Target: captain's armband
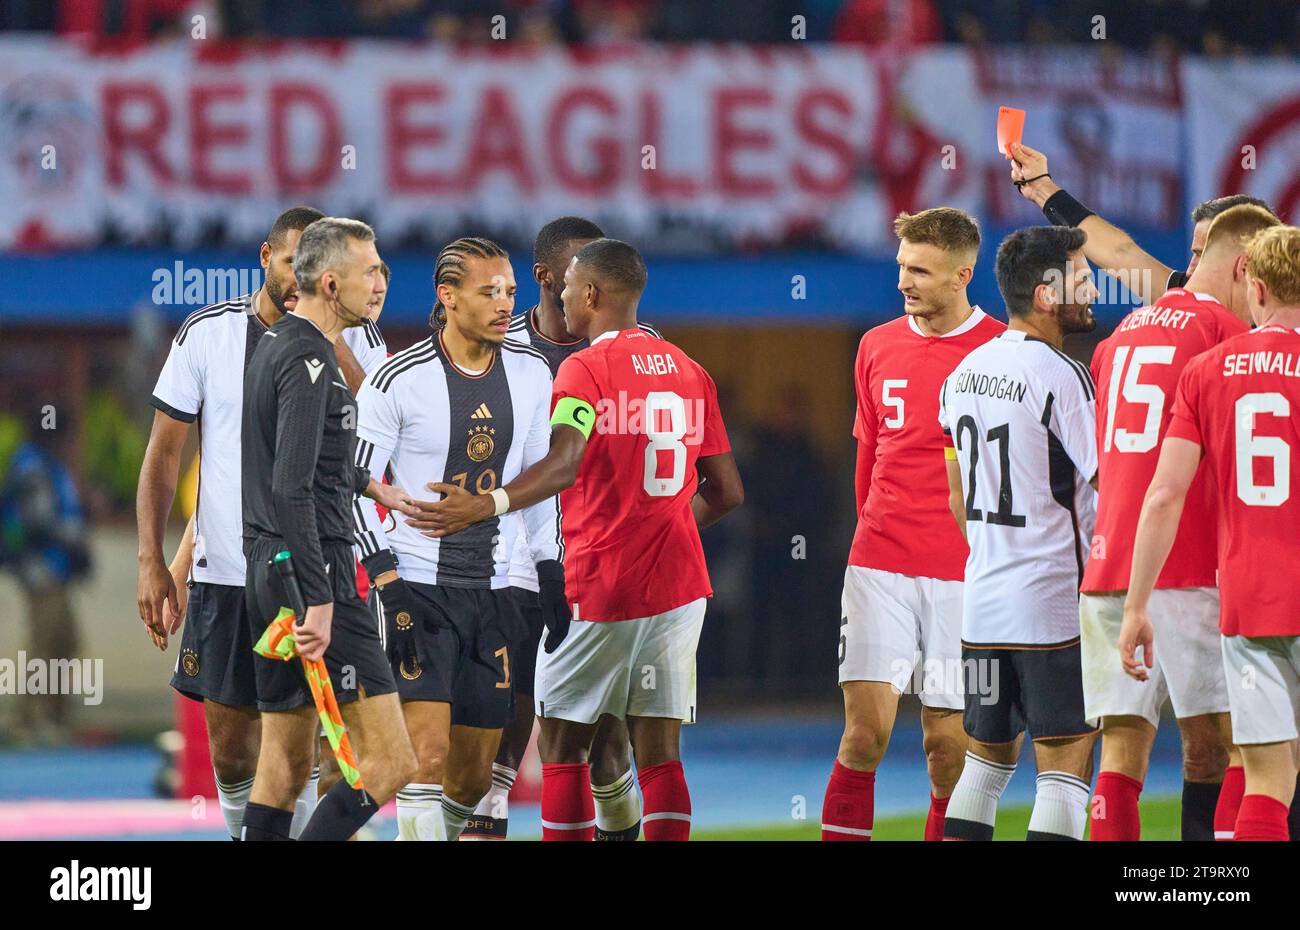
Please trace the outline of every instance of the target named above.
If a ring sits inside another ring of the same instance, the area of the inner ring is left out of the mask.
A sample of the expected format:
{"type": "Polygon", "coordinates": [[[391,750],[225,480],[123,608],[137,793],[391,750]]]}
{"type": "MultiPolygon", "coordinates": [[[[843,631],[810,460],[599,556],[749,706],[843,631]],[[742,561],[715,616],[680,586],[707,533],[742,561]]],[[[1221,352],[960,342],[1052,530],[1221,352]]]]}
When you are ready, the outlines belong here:
{"type": "Polygon", "coordinates": [[[556,404],[550,422],[551,426],[562,425],[568,425],[580,431],[588,439],[595,424],[595,411],[591,404],[579,398],[567,396],[559,399],[556,404]]]}

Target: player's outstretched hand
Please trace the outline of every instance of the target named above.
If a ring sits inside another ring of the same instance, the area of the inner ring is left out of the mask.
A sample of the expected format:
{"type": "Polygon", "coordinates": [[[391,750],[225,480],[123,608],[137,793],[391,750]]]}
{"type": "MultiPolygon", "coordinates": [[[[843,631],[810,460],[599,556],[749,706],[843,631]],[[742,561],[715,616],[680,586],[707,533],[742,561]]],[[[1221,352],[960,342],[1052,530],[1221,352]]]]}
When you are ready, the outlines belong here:
{"type": "Polygon", "coordinates": [[[450,535],[493,516],[496,507],[491,496],[471,494],[459,485],[438,482],[425,485],[428,489],[445,495],[441,501],[426,501],[412,500],[412,504],[419,512],[404,522],[431,538],[439,538],[450,535]]]}
{"type": "Polygon", "coordinates": [[[1120,657],[1126,673],[1131,677],[1140,681],[1146,681],[1149,677],[1147,670],[1154,667],[1153,628],[1146,608],[1126,603],[1119,641],[1120,657]],[[1140,660],[1136,658],[1136,650],[1139,645],[1142,649],[1142,656],[1140,660]]]}
{"type": "Polygon", "coordinates": [[[310,661],[314,661],[323,658],[330,641],[331,635],[333,602],[325,604],[308,606],[303,622],[294,626],[295,645],[299,654],[310,661]]]}
{"type": "Polygon", "coordinates": [[[556,560],[545,560],[537,563],[536,568],[539,585],[539,601],[545,625],[548,632],[544,646],[545,654],[551,654],[561,644],[568,632],[571,618],[571,611],[567,600],[563,564],[556,560]]]}
{"type": "Polygon", "coordinates": [[[137,591],[137,605],[139,615],[152,641],[161,651],[167,649],[167,633],[168,609],[173,614],[179,613],[178,595],[175,582],[170,571],[160,558],[145,560],[140,567],[137,591]]]}
{"type": "Polygon", "coordinates": [[[379,504],[393,511],[402,513],[408,516],[415,516],[421,513],[410,495],[401,488],[373,481],[367,489],[368,495],[379,504]]]}

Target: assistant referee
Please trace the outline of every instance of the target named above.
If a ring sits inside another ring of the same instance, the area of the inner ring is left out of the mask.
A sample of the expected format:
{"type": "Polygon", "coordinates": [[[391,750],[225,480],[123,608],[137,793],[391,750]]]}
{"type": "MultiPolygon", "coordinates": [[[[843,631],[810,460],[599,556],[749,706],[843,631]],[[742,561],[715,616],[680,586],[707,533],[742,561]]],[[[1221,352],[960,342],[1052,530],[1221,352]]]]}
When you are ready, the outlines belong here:
{"type": "MultiPolygon", "coordinates": [[[[243,547],[247,562],[246,598],[254,642],[288,599],[268,561],[280,551],[289,550],[307,610],[295,633],[299,652],[308,659],[324,658],[357,754],[365,790],[354,790],[343,780],[331,788],[300,835],[301,840],[346,840],[409,780],[417,765],[373,616],[357,594],[354,581],[352,510],[358,493],[401,512],[414,512],[404,491],[372,480],[366,470],[355,466],[356,402],[338,367],[333,346],[345,328],[363,324],[384,295],[385,283],[371,227],[356,220],[326,217],[307,225],[295,250],[293,262],[300,295],[298,306],[262,335],[245,374],[242,420],[242,481],[243,547]]],[[[256,657],[257,699],[262,721],[262,746],[242,832],[245,840],[288,840],[295,801],[309,777],[319,724],[301,664],[256,657]]]]}

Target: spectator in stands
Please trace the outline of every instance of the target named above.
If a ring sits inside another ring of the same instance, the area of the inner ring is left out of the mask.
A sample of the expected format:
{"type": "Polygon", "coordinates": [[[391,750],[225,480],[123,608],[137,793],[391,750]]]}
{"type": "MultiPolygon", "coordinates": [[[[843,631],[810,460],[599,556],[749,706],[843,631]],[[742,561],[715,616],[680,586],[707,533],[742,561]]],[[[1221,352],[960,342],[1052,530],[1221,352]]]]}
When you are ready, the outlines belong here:
{"type": "MultiPolygon", "coordinates": [[[[78,626],[70,596],[70,584],[88,573],[90,565],[86,531],[79,495],[72,475],[60,456],[60,443],[71,432],[65,418],[58,429],[30,428],[0,468],[5,469],[0,491],[0,562],[16,577],[27,605],[30,640],[26,650],[29,658],[50,660],[76,658],[79,646],[78,626]]],[[[65,739],[71,695],[26,695],[17,703],[17,735],[48,744],[65,739]]],[[[28,424],[39,424],[38,416],[24,418],[28,424]]]]}
{"type": "Polygon", "coordinates": [[[942,23],[933,0],[847,0],[835,19],[833,36],[836,41],[860,43],[875,47],[887,46],[896,49],[903,49],[936,43],[942,39],[942,23]]]}

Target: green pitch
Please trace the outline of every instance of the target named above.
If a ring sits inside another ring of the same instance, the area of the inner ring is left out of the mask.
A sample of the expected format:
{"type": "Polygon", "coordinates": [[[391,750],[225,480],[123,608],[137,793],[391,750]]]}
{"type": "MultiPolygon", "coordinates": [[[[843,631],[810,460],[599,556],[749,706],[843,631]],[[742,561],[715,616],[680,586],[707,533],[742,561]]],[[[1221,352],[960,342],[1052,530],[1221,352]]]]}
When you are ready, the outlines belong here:
{"type": "MultiPolygon", "coordinates": [[[[691,839],[704,841],[729,840],[820,840],[820,825],[815,819],[795,824],[777,824],[770,826],[712,830],[693,830],[691,839]]],[[[1143,840],[1180,840],[1180,801],[1178,797],[1156,797],[1140,802],[1143,840]]],[[[877,818],[873,828],[873,841],[906,840],[922,840],[924,831],[925,813],[877,818]]],[[[999,808],[995,836],[996,840],[1024,840],[1032,808],[1028,805],[1007,805],[999,808]]]]}

